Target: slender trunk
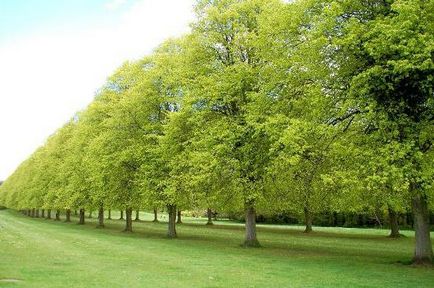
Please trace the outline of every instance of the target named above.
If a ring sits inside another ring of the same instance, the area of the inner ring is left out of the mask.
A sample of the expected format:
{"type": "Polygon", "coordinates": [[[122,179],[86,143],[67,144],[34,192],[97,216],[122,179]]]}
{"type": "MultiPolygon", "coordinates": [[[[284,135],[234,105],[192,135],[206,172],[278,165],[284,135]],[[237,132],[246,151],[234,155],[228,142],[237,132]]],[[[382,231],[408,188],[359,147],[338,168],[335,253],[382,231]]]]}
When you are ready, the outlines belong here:
{"type": "Polygon", "coordinates": [[[34,219],[35,215],[35,210],[37,209],[33,208],[31,211],[31,217],[33,217],[34,219]]]}
{"type": "Polygon", "coordinates": [[[92,218],[93,210],[90,210],[88,217],[88,218],[92,218]]]}
{"type": "Polygon", "coordinates": [[[167,234],[168,238],[175,238],[177,237],[176,230],[176,225],[175,225],[177,209],[176,210],[176,205],[167,205],[168,212],[169,216],[168,228],[168,232],[167,234]]]}
{"type": "Polygon", "coordinates": [[[35,217],[38,218],[39,218],[39,209],[36,209],[35,212],[35,217]]]}
{"type": "Polygon", "coordinates": [[[47,219],[51,219],[51,209],[48,209],[47,212],[47,219]]]}
{"type": "Polygon", "coordinates": [[[154,218],[153,222],[159,222],[158,217],[158,211],[155,207],[153,210],[154,214],[154,218]]]}
{"type": "Polygon", "coordinates": [[[27,216],[31,216],[31,210],[29,208],[27,211],[27,216]]]}
{"type": "Polygon", "coordinates": [[[71,222],[71,209],[66,209],[66,217],[65,222],[71,222]]]}
{"type": "Polygon", "coordinates": [[[312,232],[312,216],[311,212],[307,206],[304,207],[305,224],[305,228],[304,233],[308,233],[312,232]]]}
{"type": "Polygon", "coordinates": [[[140,211],[138,210],[136,210],[135,222],[136,221],[140,221],[139,215],[140,211]]]}
{"type": "Polygon", "coordinates": [[[182,224],[183,223],[182,220],[181,210],[178,210],[177,215],[177,222],[175,223],[179,224],[182,224]]]}
{"type": "Polygon", "coordinates": [[[395,210],[390,207],[388,207],[389,220],[391,232],[389,236],[391,238],[399,238],[401,235],[399,231],[398,216],[398,215],[395,210]]]}
{"type": "Polygon", "coordinates": [[[102,205],[101,205],[98,211],[98,218],[99,222],[97,228],[104,228],[104,209],[102,205]]]}
{"type": "Polygon", "coordinates": [[[60,210],[58,209],[57,208],[56,213],[55,218],[56,216],[55,220],[57,221],[60,221],[60,210]]]}
{"type": "Polygon", "coordinates": [[[260,247],[260,243],[257,239],[256,230],[256,211],[254,206],[254,202],[250,201],[251,202],[245,203],[245,240],[243,246],[246,247],[260,247]]]}
{"type": "Polygon", "coordinates": [[[430,235],[429,211],[426,196],[415,194],[412,200],[412,204],[414,219],[415,238],[416,242],[414,256],[413,260],[414,264],[421,265],[433,265],[433,253],[430,235]]]}
{"type": "Polygon", "coordinates": [[[77,216],[78,214],[77,210],[74,210],[74,215],[77,216]]]}
{"type": "Polygon", "coordinates": [[[213,225],[212,216],[212,211],[209,207],[207,210],[207,216],[208,220],[206,224],[207,225],[213,225]]]}
{"type": "Polygon", "coordinates": [[[41,212],[41,218],[45,218],[45,209],[42,209],[41,212]]]}
{"type": "Polygon", "coordinates": [[[124,232],[132,232],[132,208],[127,207],[126,211],[125,215],[126,213],[126,224],[124,232]]]}
{"type": "Polygon", "coordinates": [[[111,209],[109,209],[108,212],[108,220],[109,220],[113,219],[111,217],[111,209]]]}
{"type": "Polygon", "coordinates": [[[79,220],[78,224],[80,225],[84,225],[85,223],[85,209],[81,208],[79,211],[79,220]]]}
{"type": "Polygon", "coordinates": [[[120,210],[120,216],[119,220],[124,220],[124,211],[122,210],[120,210]]]}

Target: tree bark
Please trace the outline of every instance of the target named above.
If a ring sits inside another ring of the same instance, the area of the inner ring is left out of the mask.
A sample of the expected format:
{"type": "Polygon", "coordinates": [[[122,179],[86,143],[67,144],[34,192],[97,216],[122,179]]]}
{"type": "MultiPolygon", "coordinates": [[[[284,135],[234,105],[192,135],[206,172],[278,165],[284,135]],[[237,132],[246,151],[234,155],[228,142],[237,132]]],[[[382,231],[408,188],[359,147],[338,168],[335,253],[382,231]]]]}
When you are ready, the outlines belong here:
{"type": "Polygon", "coordinates": [[[65,222],[71,222],[71,209],[66,209],[66,217],[65,222]]]}
{"type": "Polygon", "coordinates": [[[31,211],[31,217],[34,218],[35,216],[35,210],[37,209],[33,208],[31,211]]]}
{"type": "Polygon", "coordinates": [[[78,224],[80,225],[84,225],[85,223],[85,209],[81,208],[79,211],[79,220],[78,224]]]}
{"type": "Polygon", "coordinates": [[[58,208],[56,211],[55,219],[56,221],[60,221],[60,211],[58,208]]]}
{"type": "Polygon", "coordinates": [[[111,220],[112,220],[111,215],[111,209],[109,209],[108,212],[108,218],[106,219],[111,220]]]}
{"type": "Polygon", "coordinates": [[[179,224],[182,224],[183,223],[182,220],[181,210],[178,210],[177,215],[177,222],[175,223],[179,224]]]}
{"type": "Polygon", "coordinates": [[[124,220],[124,211],[122,210],[120,210],[120,216],[119,220],[124,220]]]}
{"type": "Polygon", "coordinates": [[[170,238],[175,238],[177,237],[175,221],[176,221],[176,214],[177,212],[176,205],[167,205],[168,212],[169,216],[168,228],[167,237],[170,238]]]}
{"type": "Polygon", "coordinates": [[[74,215],[77,216],[78,214],[77,210],[74,210],[74,215]]]}
{"type": "Polygon", "coordinates": [[[89,213],[88,218],[91,219],[92,218],[93,210],[90,210],[89,213]]]}
{"type": "MultiPolygon", "coordinates": [[[[414,218],[415,240],[416,241],[414,254],[413,263],[417,265],[433,265],[433,253],[430,235],[429,211],[426,196],[424,195],[414,194],[412,201],[412,206],[414,218]]],[[[416,193],[416,191],[412,191],[416,193]]]]}
{"type": "Polygon", "coordinates": [[[212,216],[212,211],[209,207],[207,210],[207,216],[208,220],[206,224],[207,225],[213,225],[212,216]]]}
{"type": "Polygon", "coordinates": [[[42,209],[41,212],[41,218],[45,218],[45,209],[42,209]]]}
{"type": "Polygon", "coordinates": [[[98,211],[98,218],[99,222],[97,228],[104,228],[104,210],[103,206],[100,206],[99,210],[98,211]]]}
{"type": "Polygon", "coordinates": [[[153,222],[157,223],[158,221],[159,223],[158,216],[158,212],[157,208],[154,208],[153,210],[154,214],[154,218],[153,222]]]}
{"type": "Polygon", "coordinates": [[[245,240],[243,246],[246,247],[260,247],[260,243],[257,239],[256,230],[256,211],[254,206],[254,202],[249,202],[245,204],[245,240]]]}
{"type": "Polygon", "coordinates": [[[305,228],[304,233],[308,233],[312,232],[312,216],[311,212],[307,206],[304,207],[305,224],[305,228]]]}
{"type": "Polygon", "coordinates": [[[31,216],[31,209],[28,209],[27,212],[27,216],[31,216]]]}
{"type": "Polygon", "coordinates": [[[398,216],[398,215],[395,210],[390,207],[388,207],[389,221],[391,231],[389,237],[392,238],[399,238],[401,235],[399,231],[398,216]]]}
{"type": "Polygon", "coordinates": [[[47,219],[51,219],[51,209],[48,209],[47,214],[47,219]]]}
{"type": "Polygon", "coordinates": [[[35,212],[35,218],[39,218],[39,209],[36,209],[35,212]]]}
{"type": "Polygon", "coordinates": [[[140,211],[138,210],[136,210],[135,222],[136,221],[140,221],[139,215],[140,211]]]}
{"type": "Polygon", "coordinates": [[[124,231],[125,232],[132,232],[132,208],[127,207],[126,212],[126,225],[124,231]]]}

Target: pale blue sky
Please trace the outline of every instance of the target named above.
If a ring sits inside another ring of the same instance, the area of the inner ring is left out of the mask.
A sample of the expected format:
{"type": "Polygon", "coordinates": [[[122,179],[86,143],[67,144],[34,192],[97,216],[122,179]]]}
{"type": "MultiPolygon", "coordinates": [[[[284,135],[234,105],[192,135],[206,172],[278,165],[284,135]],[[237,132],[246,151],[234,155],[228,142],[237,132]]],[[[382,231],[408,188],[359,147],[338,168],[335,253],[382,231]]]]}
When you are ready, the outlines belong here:
{"type": "Polygon", "coordinates": [[[0,40],[2,42],[19,38],[31,33],[35,33],[39,31],[48,30],[61,26],[70,29],[79,29],[88,26],[109,24],[115,22],[122,13],[130,7],[134,0],[124,1],[119,1],[118,9],[107,9],[107,5],[111,3],[116,3],[116,1],[98,0],[0,0],[0,40]]]}
{"type": "Polygon", "coordinates": [[[108,76],[125,61],[139,58],[149,53],[167,38],[179,36],[189,31],[189,23],[194,20],[193,5],[196,0],[0,0],[0,143],[0,180],[6,179],[22,161],[26,159],[36,148],[44,143],[45,139],[72,117],[76,112],[86,107],[92,100],[97,89],[101,87],[108,76]]]}

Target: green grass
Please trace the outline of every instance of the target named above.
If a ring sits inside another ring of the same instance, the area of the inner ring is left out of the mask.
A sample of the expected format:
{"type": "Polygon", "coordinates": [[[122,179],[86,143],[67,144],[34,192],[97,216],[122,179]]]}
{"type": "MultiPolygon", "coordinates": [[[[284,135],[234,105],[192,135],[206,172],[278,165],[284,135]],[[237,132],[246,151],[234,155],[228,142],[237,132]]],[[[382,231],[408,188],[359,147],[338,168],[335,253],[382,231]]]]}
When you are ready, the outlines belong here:
{"type": "MultiPolygon", "coordinates": [[[[42,219],[33,219],[9,210],[0,211],[0,280],[0,287],[218,287],[434,287],[434,268],[417,268],[397,262],[410,260],[412,253],[414,240],[412,231],[403,231],[408,237],[396,240],[387,238],[388,230],[329,228],[316,228],[315,232],[309,235],[302,233],[302,227],[292,226],[266,225],[259,227],[258,237],[264,248],[250,249],[242,248],[243,225],[222,221],[211,227],[205,226],[203,219],[184,219],[185,223],[177,227],[179,239],[171,240],[165,238],[166,228],[165,223],[137,222],[133,224],[134,234],[122,233],[123,221],[117,220],[107,221],[106,229],[95,229],[97,219],[89,219],[85,226],[42,219]],[[21,281],[11,283],[3,279],[17,279],[21,281]]],[[[150,220],[152,215],[141,215],[143,219],[150,220]]]]}

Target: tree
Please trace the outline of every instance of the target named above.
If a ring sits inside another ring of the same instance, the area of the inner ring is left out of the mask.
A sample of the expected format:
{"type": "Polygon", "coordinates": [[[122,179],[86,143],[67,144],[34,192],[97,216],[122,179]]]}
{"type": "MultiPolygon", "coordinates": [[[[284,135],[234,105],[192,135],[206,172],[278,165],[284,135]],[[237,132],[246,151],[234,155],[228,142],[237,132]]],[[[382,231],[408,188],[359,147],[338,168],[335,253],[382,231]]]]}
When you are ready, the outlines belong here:
{"type": "Polygon", "coordinates": [[[402,159],[411,200],[415,222],[416,243],[413,261],[417,264],[432,264],[433,254],[429,231],[428,203],[432,190],[433,168],[427,164],[432,154],[434,110],[432,88],[434,84],[433,74],[434,70],[433,55],[433,29],[434,1],[399,0],[390,2],[378,1],[377,5],[364,6],[353,1],[346,5],[335,3],[329,11],[330,26],[326,29],[334,36],[331,47],[335,50],[329,52],[336,65],[336,75],[343,75],[341,84],[348,92],[346,102],[358,110],[365,109],[370,111],[363,116],[371,132],[390,136],[384,140],[384,144],[396,142],[402,149],[400,153],[406,154],[402,159]],[[342,61],[359,64],[351,67],[342,61]]]}
{"type": "MultiPolygon", "coordinates": [[[[223,170],[232,170],[232,183],[237,183],[233,187],[239,187],[229,192],[243,203],[246,222],[246,235],[244,246],[260,246],[256,236],[256,203],[262,197],[263,177],[267,161],[268,139],[261,125],[262,118],[250,117],[251,111],[259,108],[265,95],[261,94],[258,87],[259,77],[258,73],[261,60],[257,55],[256,46],[256,39],[259,28],[258,20],[261,14],[277,1],[200,1],[197,7],[198,21],[194,26],[193,35],[197,40],[196,55],[201,55],[195,65],[203,73],[193,85],[190,103],[200,116],[208,120],[200,122],[206,125],[199,128],[200,137],[211,138],[205,142],[221,145],[212,154],[220,164],[227,165],[223,170]],[[201,59],[209,59],[201,63],[201,59]]],[[[207,149],[215,149],[214,145],[207,149]]]]}

